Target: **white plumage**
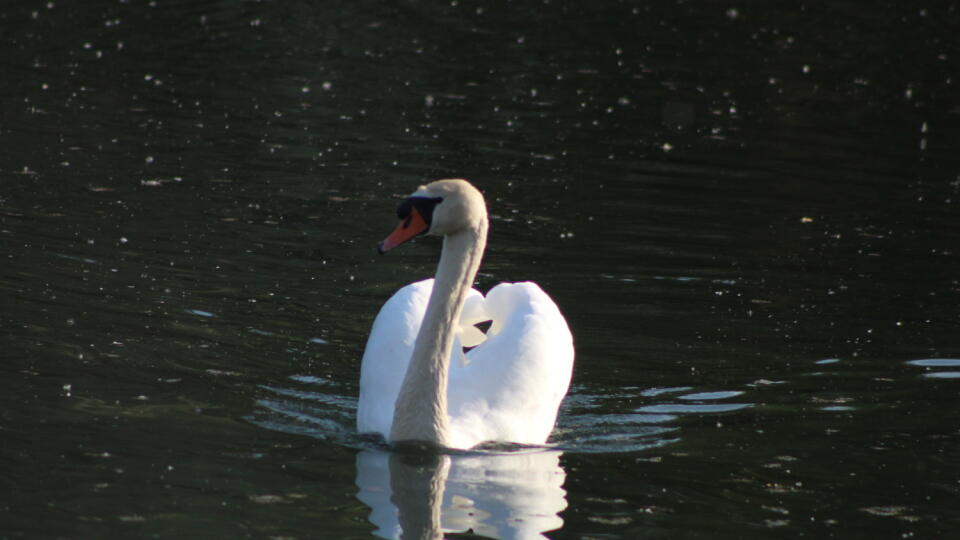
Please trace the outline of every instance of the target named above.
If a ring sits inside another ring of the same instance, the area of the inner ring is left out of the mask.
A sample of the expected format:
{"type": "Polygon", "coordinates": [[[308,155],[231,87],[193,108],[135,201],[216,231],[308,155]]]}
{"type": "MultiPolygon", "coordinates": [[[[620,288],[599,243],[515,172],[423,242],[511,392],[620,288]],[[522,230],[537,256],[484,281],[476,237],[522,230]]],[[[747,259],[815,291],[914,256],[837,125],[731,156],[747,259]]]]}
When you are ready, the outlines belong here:
{"type": "MultiPolygon", "coordinates": [[[[469,448],[485,441],[544,444],[554,426],[558,408],[569,387],[574,355],[572,336],[556,304],[533,282],[498,284],[485,297],[473,288],[467,297],[452,350],[447,394],[451,433],[451,448],[469,448]],[[492,322],[485,337],[473,324],[486,321],[492,322]],[[463,345],[475,347],[463,354],[463,345]]],[[[362,362],[358,424],[359,431],[379,433],[389,438],[394,412],[394,405],[406,372],[434,280],[428,279],[402,287],[381,309],[373,325],[362,362]]]]}
{"type": "Polygon", "coordinates": [[[564,318],[551,298],[535,282],[500,283],[485,296],[471,287],[486,240],[487,220],[485,204],[479,192],[464,180],[443,180],[422,187],[397,210],[402,222],[380,247],[383,252],[420,234],[444,235],[444,247],[436,277],[403,287],[388,300],[375,319],[362,361],[357,425],[360,432],[378,432],[391,442],[416,441],[452,448],[469,448],[486,441],[543,445],[554,427],[557,411],[569,385],[574,359],[573,339],[564,318]],[[489,321],[490,325],[486,335],[474,325],[489,321]]]}

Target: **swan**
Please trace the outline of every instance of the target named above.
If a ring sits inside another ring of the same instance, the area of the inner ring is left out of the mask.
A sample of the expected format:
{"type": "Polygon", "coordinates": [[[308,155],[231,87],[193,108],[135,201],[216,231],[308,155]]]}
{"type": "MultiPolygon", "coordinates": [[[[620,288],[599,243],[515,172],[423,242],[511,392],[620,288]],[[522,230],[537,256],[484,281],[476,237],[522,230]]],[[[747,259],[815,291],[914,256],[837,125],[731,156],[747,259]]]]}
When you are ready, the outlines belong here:
{"type": "Polygon", "coordinates": [[[535,282],[501,283],[484,295],[472,288],[486,243],[488,220],[484,198],[474,186],[462,179],[438,180],[420,187],[397,207],[400,224],[377,248],[381,254],[419,235],[443,236],[443,246],[435,277],[402,287],[384,304],[374,321],[362,359],[357,419],[359,433],[380,433],[389,444],[410,443],[455,449],[468,449],[484,442],[503,442],[542,446],[554,428],[558,409],[568,389],[574,361],[573,337],[564,318],[551,298],[535,282]],[[486,334],[475,325],[490,322],[486,334]]]}

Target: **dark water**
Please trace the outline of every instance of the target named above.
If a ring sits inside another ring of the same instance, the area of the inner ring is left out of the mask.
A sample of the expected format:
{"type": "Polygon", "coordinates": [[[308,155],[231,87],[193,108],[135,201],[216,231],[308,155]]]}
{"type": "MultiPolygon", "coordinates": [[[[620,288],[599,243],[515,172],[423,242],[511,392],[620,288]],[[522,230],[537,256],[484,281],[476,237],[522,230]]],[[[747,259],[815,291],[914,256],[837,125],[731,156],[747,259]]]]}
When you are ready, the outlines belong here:
{"type": "Polygon", "coordinates": [[[0,359],[0,538],[190,537],[358,538],[445,529],[491,537],[612,538],[945,538],[960,531],[960,108],[956,38],[960,9],[956,2],[827,3],[605,2],[150,2],[10,2],[0,5],[0,359]],[[558,302],[575,333],[578,365],[550,449],[493,449],[442,456],[392,454],[353,431],[359,361],[371,318],[392,291],[433,271],[439,245],[426,239],[380,258],[373,247],[392,227],[395,201],[425,180],[468,177],[484,190],[493,215],[490,245],[478,285],[535,278],[558,302]]]}

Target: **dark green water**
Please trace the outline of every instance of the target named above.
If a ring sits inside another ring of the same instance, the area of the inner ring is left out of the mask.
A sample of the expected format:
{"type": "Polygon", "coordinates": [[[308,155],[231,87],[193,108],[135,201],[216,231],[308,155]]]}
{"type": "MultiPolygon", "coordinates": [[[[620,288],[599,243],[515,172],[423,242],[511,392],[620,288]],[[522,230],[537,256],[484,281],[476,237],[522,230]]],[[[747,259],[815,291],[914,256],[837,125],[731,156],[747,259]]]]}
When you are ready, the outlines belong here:
{"type": "Polygon", "coordinates": [[[174,2],[129,1],[0,3],[0,538],[361,538],[436,528],[509,538],[946,538],[960,531],[960,112],[956,39],[960,4],[820,2],[772,8],[768,3],[664,2],[174,2]],[[486,193],[493,226],[479,287],[533,278],[555,298],[569,320],[578,348],[573,383],[549,451],[474,452],[441,456],[391,454],[353,430],[359,363],[370,322],[391,292],[432,272],[440,246],[427,238],[381,258],[373,247],[392,229],[396,201],[425,180],[468,177],[486,193]]]}

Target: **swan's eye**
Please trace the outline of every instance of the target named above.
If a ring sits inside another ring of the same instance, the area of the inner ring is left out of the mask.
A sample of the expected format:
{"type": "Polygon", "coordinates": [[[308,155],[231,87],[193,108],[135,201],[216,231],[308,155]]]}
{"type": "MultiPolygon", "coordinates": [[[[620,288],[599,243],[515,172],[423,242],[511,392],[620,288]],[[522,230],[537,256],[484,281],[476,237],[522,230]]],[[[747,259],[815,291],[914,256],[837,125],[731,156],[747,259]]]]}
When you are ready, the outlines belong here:
{"type": "Polygon", "coordinates": [[[397,215],[400,220],[407,220],[405,226],[408,225],[413,210],[415,208],[428,226],[432,223],[433,212],[435,208],[443,199],[440,197],[433,198],[416,196],[418,197],[410,197],[400,203],[397,209],[397,215]]]}
{"type": "Polygon", "coordinates": [[[403,220],[409,218],[413,205],[410,199],[406,199],[399,205],[396,212],[398,219],[403,220]]]}

